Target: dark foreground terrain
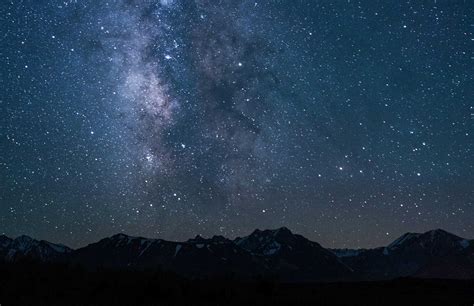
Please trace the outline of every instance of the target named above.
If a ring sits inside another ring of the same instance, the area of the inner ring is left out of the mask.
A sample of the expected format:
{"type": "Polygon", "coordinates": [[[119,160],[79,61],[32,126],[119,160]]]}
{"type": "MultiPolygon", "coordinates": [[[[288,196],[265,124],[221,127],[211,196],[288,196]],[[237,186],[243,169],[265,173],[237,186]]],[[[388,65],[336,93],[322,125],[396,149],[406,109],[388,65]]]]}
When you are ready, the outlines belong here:
{"type": "Polygon", "coordinates": [[[226,278],[201,280],[189,280],[168,272],[156,271],[143,272],[118,270],[109,270],[87,271],[81,268],[57,264],[41,264],[29,262],[0,264],[0,302],[1,306],[14,305],[474,305],[474,280],[454,280],[398,279],[389,281],[369,282],[317,283],[281,283],[268,279],[257,278],[253,281],[237,281],[230,276],[226,278]]]}

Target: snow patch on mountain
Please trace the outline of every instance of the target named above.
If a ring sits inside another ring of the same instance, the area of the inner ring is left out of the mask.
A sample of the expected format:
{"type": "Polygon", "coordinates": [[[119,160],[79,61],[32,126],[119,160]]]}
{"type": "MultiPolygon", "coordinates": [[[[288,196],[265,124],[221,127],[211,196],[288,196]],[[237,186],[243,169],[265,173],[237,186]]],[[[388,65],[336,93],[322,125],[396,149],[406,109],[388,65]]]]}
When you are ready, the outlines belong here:
{"type": "Polygon", "coordinates": [[[462,240],[458,243],[462,246],[461,247],[465,249],[466,248],[470,246],[470,241],[469,241],[465,239],[462,240]]]}
{"type": "Polygon", "coordinates": [[[179,251],[181,250],[182,246],[183,245],[179,244],[177,246],[176,244],[175,252],[173,257],[176,257],[179,251]]]}
{"type": "Polygon", "coordinates": [[[275,241],[272,241],[270,245],[269,245],[263,250],[263,254],[267,256],[269,256],[273,255],[278,252],[281,248],[281,244],[275,241]]]}

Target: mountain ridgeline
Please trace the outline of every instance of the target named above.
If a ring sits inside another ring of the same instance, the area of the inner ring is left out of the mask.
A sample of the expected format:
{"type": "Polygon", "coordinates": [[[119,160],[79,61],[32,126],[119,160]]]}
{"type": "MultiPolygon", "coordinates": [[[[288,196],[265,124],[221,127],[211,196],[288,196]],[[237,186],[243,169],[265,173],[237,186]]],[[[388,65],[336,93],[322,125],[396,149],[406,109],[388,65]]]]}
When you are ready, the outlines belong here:
{"type": "Polygon", "coordinates": [[[176,242],[159,239],[149,239],[118,234],[75,250],[45,241],[39,241],[26,236],[11,239],[5,236],[0,236],[0,260],[7,263],[16,263],[27,260],[45,263],[60,263],[95,270],[104,268],[116,270],[150,271],[156,269],[168,271],[190,278],[232,277],[238,279],[270,278],[288,282],[331,281],[385,280],[406,277],[450,279],[474,279],[474,240],[468,240],[438,229],[422,233],[406,233],[387,246],[373,249],[327,249],[316,243],[283,227],[275,230],[256,230],[248,236],[231,240],[221,236],[216,236],[207,239],[199,236],[184,242],[176,242]]]}

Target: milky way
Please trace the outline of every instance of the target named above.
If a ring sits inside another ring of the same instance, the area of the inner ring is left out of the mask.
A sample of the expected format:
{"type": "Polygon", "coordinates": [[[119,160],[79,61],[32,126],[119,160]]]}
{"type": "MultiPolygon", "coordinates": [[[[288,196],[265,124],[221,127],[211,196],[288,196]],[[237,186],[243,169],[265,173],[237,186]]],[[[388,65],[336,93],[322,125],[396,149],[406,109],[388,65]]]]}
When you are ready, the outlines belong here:
{"type": "Polygon", "coordinates": [[[405,231],[419,232],[440,227],[466,237],[474,236],[472,129],[472,74],[472,5],[462,1],[435,1],[423,3],[376,3],[369,1],[270,1],[192,0],[35,1],[3,1],[1,8],[1,147],[0,231],[12,236],[24,234],[77,246],[117,232],[170,239],[182,239],[197,234],[245,235],[255,228],[286,226],[329,247],[365,247],[385,244],[405,231]]]}

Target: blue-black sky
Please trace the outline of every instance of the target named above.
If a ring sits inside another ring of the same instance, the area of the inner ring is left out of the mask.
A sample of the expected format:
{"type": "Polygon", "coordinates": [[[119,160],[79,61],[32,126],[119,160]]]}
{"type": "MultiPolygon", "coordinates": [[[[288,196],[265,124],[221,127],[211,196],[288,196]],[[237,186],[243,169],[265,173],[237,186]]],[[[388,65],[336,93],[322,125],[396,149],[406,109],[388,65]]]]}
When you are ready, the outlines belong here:
{"type": "Polygon", "coordinates": [[[465,237],[474,237],[473,78],[473,1],[351,1],[111,0],[66,0],[62,1],[14,0],[0,2],[0,179],[0,232],[12,236],[24,234],[77,247],[117,232],[170,239],[184,239],[199,234],[206,236],[217,234],[233,237],[261,228],[285,226],[329,247],[367,247],[385,244],[405,232],[443,228],[465,237]]]}

